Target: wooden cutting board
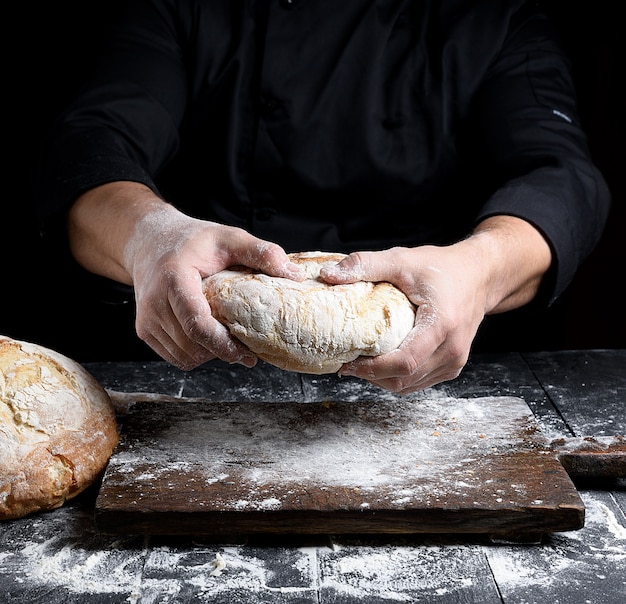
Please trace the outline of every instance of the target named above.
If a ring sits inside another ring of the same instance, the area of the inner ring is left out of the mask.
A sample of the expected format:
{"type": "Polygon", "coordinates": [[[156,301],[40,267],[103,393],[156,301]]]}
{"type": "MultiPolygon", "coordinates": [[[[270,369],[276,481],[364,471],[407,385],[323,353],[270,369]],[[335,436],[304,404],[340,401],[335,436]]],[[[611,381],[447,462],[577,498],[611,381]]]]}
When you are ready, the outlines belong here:
{"type": "Polygon", "coordinates": [[[584,506],[573,483],[548,444],[525,401],[514,397],[492,397],[465,399],[440,397],[430,400],[403,398],[373,402],[278,403],[142,402],[131,405],[125,417],[120,442],[104,474],[95,509],[96,526],[103,532],[118,534],[219,535],[262,533],[338,534],[343,533],[482,533],[509,535],[574,530],[584,525],[584,506]]]}

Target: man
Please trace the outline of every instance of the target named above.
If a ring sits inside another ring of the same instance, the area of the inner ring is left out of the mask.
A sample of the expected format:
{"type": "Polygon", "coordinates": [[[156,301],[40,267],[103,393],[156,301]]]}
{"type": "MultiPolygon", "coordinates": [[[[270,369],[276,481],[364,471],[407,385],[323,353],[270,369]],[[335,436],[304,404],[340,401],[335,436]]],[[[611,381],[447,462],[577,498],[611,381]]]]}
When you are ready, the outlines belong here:
{"type": "Polygon", "coordinates": [[[63,223],[73,257],[88,271],[134,288],[137,335],[164,359],[186,370],[216,358],[253,367],[257,358],[214,320],[201,290],[201,278],[240,263],[273,275],[301,279],[299,270],[288,262],[286,251],[319,250],[349,252],[349,258],[323,275],[329,283],[386,280],[400,287],[419,308],[415,328],[396,352],[347,364],[341,371],[397,392],[412,392],[459,375],[484,316],[534,304],[550,304],[562,293],[601,235],[610,203],[606,185],[590,159],[577,115],[569,67],[545,17],[532,2],[400,1],[265,0],[261,1],[129,0],[87,88],[63,114],[51,139],[37,186],[39,209],[45,231],[52,234],[63,223]]]}

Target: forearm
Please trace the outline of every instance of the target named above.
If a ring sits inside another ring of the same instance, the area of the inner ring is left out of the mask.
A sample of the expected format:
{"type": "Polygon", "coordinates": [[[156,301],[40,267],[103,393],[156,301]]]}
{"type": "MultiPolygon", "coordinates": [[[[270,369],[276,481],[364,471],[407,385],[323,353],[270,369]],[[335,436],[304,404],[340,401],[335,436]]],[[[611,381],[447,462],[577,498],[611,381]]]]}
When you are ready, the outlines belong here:
{"type": "Polygon", "coordinates": [[[125,249],[135,230],[136,224],[148,214],[169,206],[144,185],[132,182],[113,182],[93,189],[80,196],[68,212],[67,225],[70,249],[77,262],[87,270],[97,274],[131,286],[132,280],[124,255],[125,249]]]}
{"type": "Polygon", "coordinates": [[[484,284],[487,295],[484,314],[495,314],[511,310],[527,304],[537,295],[541,284],[552,263],[552,253],[549,245],[540,232],[529,223],[516,217],[502,215],[488,218],[480,223],[469,238],[459,244],[465,246],[484,270],[484,284]]]}

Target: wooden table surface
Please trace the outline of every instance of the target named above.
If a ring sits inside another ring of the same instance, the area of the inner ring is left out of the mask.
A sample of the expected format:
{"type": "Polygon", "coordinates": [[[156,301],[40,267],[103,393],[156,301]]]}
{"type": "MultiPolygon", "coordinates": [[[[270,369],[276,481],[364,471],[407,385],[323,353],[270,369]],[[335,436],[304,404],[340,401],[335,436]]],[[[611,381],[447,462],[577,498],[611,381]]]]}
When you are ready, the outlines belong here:
{"type": "MultiPolygon", "coordinates": [[[[626,601],[626,479],[575,482],[586,508],[585,527],[575,531],[544,534],[540,543],[495,542],[486,535],[427,534],[396,536],[331,535],[268,537],[260,535],[220,542],[210,538],[106,535],[99,533],[93,520],[97,485],[57,510],[0,524],[0,602],[62,604],[138,603],[310,604],[391,603],[622,604],[626,601]]],[[[608,436],[626,433],[626,350],[589,350],[474,356],[458,379],[431,389],[433,396],[460,397],[521,396],[533,411],[546,436],[608,436]]],[[[157,392],[171,396],[198,397],[211,401],[299,401],[350,400],[356,393],[374,392],[368,385],[350,378],[289,374],[263,364],[252,370],[214,362],[187,374],[160,362],[142,363],[92,363],[85,366],[108,389],[120,392],[157,392]]]]}

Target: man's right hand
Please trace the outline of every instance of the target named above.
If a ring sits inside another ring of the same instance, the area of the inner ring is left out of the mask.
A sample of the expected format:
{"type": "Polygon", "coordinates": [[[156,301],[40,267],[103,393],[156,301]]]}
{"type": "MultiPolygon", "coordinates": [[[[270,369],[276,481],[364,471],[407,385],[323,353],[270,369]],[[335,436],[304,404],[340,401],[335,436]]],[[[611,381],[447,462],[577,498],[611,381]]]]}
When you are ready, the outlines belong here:
{"type": "Polygon", "coordinates": [[[71,208],[68,217],[68,229],[71,249],[77,261],[89,271],[133,286],[135,291],[137,335],[165,360],[182,369],[189,370],[215,358],[252,367],[257,363],[257,356],[229,334],[228,330],[212,316],[210,307],[202,291],[202,279],[231,266],[242,265],[276,276],[299,280],[305,279],[300,267],[290,262],[286,253],[280,246],[257,238],[241,229],[189,217],[161,199],[145,186],[131,182],[116,182],[101,186],[82,195],[71,208]]]}

